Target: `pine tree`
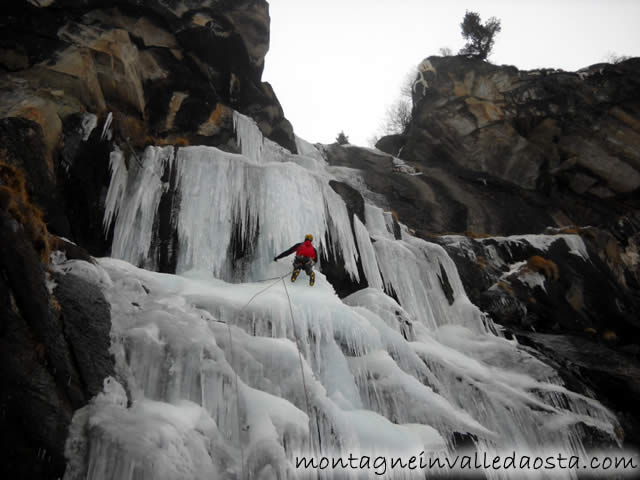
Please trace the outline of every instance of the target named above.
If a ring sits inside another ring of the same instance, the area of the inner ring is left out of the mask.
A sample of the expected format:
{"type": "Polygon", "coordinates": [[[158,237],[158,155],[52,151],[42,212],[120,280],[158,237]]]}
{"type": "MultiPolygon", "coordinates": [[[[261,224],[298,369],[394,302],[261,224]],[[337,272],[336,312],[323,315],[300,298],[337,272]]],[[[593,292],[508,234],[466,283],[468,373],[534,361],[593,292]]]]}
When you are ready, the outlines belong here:
{"type": "Polygon", "coordinates": [[[477,58],[483,60],[489,56],[493,47],[496,34],[501,31],[501,21],[495,17],[490,18],[482,25],[480,15],[476,12],[466,11],[465,15],[461,24],[462,34],[463,38],[467,41],[466,45],[460,50],[459,54],[477,58]]]}
{"type": "Polygon", "coordinates": [[[349,140],[348,136],[345,135],[344,131],[340,131],[340,132],[336,138],[336,142],[341,145],[349,144],[349,140]]]}

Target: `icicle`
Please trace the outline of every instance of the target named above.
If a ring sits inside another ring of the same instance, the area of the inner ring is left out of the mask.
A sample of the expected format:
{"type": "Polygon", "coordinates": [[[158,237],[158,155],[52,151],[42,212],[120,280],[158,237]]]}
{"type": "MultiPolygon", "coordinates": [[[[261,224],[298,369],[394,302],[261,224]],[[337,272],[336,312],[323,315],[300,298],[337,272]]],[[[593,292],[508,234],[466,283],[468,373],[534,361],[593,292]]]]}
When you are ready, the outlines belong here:
{"type": "Polygon", "coordinates": [[[332,249],[340,254],[352,279],[358,280],[358,255],[344,200],[328,186],[328,176],[284,161],[293,158],[300,158],[272,145],[271,141],[264,141],[253,122],[238,114],[236,118],[238,134],[246,148],[247,156],[228,153],[212,147],[194,147],[178,148],[175,160],[170,155],[170,148],[148,147],[142,160],[144,167],[127,174],[121,157],[116,151],[112,159],[112,177],[105,216],[105,229],[117,216],[112,255],[153,268],[153,260],[148,258],[154,219],[163,188],[160,177],[168,161],[175,162],[180,203],[178,210],[178,237],[177,272],[198,269],[228,280],[257,279],[285,273],[285,261],[275,265],[272,261],[274,255],[302,239],[306,233],[313,233],[321,250],[327,232],[332,243],[332,249]]]}
{"type": "MultiPolygon", "coordinates": [[[[141,270],[117,259],[101,259],[97,267],[76,261],[65,262],[64,269],[100,285],[112,306],[113,351],[132,403],[97,400],[74,418],[73,437],[77,443],[67,480],[78,478],[137,478],[164,478],[161,467],[176,478],[206,478],[224,473],[238,478],[245,467],[249,476],[296,477],[292,465],[294,447],[306,453],[324,451],[390,450],[394,444],[432,452],[452,451],[454,432],[474,434],[479,447],[530,449],[554,444],[568,453],[583,453],[579,430],[586,424],[614,438],[615,417],[597,402],[564,389],[555,371],[520,348],[515,340],[507,340],[468,299],[455,265],[442,247],[414,237],[387,212],[372,203],[378,198],[366,189],[361,175],[342,167],[328,167],[318,149],[298,139],[298,156],[263,138],[254,121],[234,113],[234,123],[242,154],[233,154],[211,147],[148,147],[140,164],[131,160],[129,172],[118,149],[111,156],[112,179],[106,202],[105,229],[115,221],[113,255],[153,269],[149,253],[157,208],[167,186],[160,180],[169,167],[176,171],[178,248],[175,277],[141,270]],[[290,271],[289,261],[272,262],[274,255],[302,239],[305,233],[313,233],[320,250],[329,251],[323,240],[329,238],[352,279],[358,279],[358,261],[371,287],[340,301],[319,268],[315,287],[291,283],[287,296],[276,278],[290,271]],[[351,219],[344,201],[328,184],[335,178],[350,184],[365,197],[365,225],[355,216],[351,219]],[[222,281],[261,280],[274,277],[275,282],[233,284],[222,281]],[[96,428],[81,429],[82,421],[96,428]]],[[[510,238],[504,241],[530,241],[547,246],[561,238],[574,254],[587,254],[578,236],[510,238]]],[[[464,242],[463,237],[448,237],[449,242],[464,242]]]]}
{"type": "MultiPolygon", "coordinates": [[[[135,466],[139,478],[212,478],[225,469],[239,475],[241,457],[248,477],[267,472],[291,472],[295,449],[310,454],[319,448],[318,433],[325,452],[389,452],[397,448],[435,453],[452,449],[452,432],[472,433],[483,448],[527,449],[553,444],[569,453],[582,453],[578,427],[582,422],[613,436],[615,418],[598,403],[560,387],[552,369],[519,349],[515,342],[474,330],[455,320],[467,309],[461,289],[441,249],[409,239],[398,243],[412,255],[425,254],[449,273],[456,301],[446,309],[448,323],[432,329],[380,291],[373,288],[351,295],[343,304],[320,273],[315,288],[294,284],[289,289],[293,319],[281,284],[264,291],[265,283],[236,285],[193,274],[185,277],[152,273],[115,259],[101,259],[96,267],[102,274],[90,273],[83,261],[68,261],[63,269],[92,281],[107,276],[100,284],[112,308],[112,330],[117,367],[131,395],[129,408],[125,389],[114,382],[105,386],[105,393],[75,415],[67,448],[70,464],[65,480],[88,477],[100,480],[125,475],[135,466]],[[306,381],[311,407],[307,413],[302,373],[306,381]],[[238,375],[239,397],[235,398],[234,376],[238,375]],[[303,349],[302,372],[298,357],[298,347],[303,349]],[[237,311],[254,297],[241,316],[237,311]],[[292,319],[300,337],[293,336],[292,319]]],[[[433,288],[433,301],[444,293],[433,288]]],[[[379,236],[377,242],[392,240],[379,236]]],[[[396,258],[406,268],[404,258],[396,258]]]]}
{"type": "Polygon", "coordinates": [[[242,154],[254,163],[260,163],[263,158],[262,154],[264,146],[264,141],[263,136],[258,127],[253,120],[235,111],[233,113],[233,120],[234,128],[242,154]]]}
{"type": "Polygon", "coordinates": [[[111,179],[105,203],[105,211],[103,224],[105,232],[109,230],[114,220],[118,215],[119,208],[123,202],[126,191],[128,177],[128,173],[122,152],[117,147],[110,155],[110,163],[111,179]]]}
{"type": "Polygon", "coordinates": [[[148,147],[145,151],[141,161],[143,165],[138,165],[137,161],[130,161],[136,174],[127,174],[117,154],[114,158],[116,165],[108,195],[107,206],[105,213],[105,223],[107,227],[117,211],[117,221],[115,225],[112,249],[112,255],[126,260],[137,265],[148,265],[153,268],[152,259],[147,258],[152,239],[154,218],[165,186],[161,179],[165,168],[170,168],[174,158],[174,147],[148,147]],[[122,186],[126,179],[126,189],[122,191],[122,186]]]}
{"type": "Polygon", "coordinates": [[[355,232],[359,250],[361,255],[363,269],[369,286],[374,288],[381,289],[383,288],[383,284],[378,265],[374,248],[372,244],[368,231],[356,215],[353,218],[355,232]]]}
{"type": "Polygon", "coordinates": [[[389,224],[389,217],[385,215],[384,211],[382,209],[367,203],[365,206],[365,217],[367,229],[372,236],[380,236],[392,240],[394,239],[393,226],[389,224]]]}
{"type": "Polygon", "coordinates": [[[111,127],[113,116],[112,112],[109,112],[105,121],[101,135],[101,141],[107,140],[111,140],[112,135],[111,128],[111,127]]]}

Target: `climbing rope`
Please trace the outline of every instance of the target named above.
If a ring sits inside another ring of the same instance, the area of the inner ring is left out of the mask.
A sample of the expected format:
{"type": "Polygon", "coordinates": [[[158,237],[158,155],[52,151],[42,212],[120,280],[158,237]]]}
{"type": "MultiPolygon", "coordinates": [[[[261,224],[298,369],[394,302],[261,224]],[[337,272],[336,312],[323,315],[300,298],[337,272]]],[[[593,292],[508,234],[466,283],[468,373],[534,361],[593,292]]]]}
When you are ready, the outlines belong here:
{"type": "MultiPolygon", "coordinates": [[[[240,449],[241,457],[241,467],[242,479],[246,478],[244,470],[244,450],[242,444],[241,437],[240,439],[242,428],[241,430],[240,413],[239,393],[238,382],[238,375],[236,370],[234,368],[235,378],[236,406],[237,418],[238,437],[240,449]]],[[[233,369],[234,360],[232,339],[231,328],[228,322],[227,324],[230,347],[230,363],[233,369]]]]}
{"type": "MultiPolygon", "coordinates": [[[[233,368],[234,360],[234,353],[231,326],[227,321],[227,326],[230,350],[230,362],[235,375],[236,410],[237,418],[238,437],[241,456],[241,471],[243,479],[248,478],[245,476],[244,465],[244,450],[240,436],[242,431],[240,417],[239,383],[238,381],[239,377],[236,369],[233,368]]],[[[278,283],[291,273],[290,272],[280,277],[275,277],[276,281],[270,285],[253,295],[249,300],[238,312],[238,317],[242,312],[257,296],[276,285],[278,283]]],[[[266,279],[261,281],[267,281],[272,279],[266,279]]]]}
{"type": "MultiPolygon", "coordinates": [[[[283,285],[287,296],[293,329],[295,339],[298,352],[299,361],[304,392],[305,394],[306,407],[308,418],[311,423],[311,410],[307,386],[305,377],[304,372],[303,363],[303,359],[301,351],[301,347],[299,343],[299,339],[296,328],[296,323],[294,318],[291,299],[290,299],[284,278],[282,278],[283,285]]],[[[320,431],[318,423],[316,422],[317,431],[318,439],[318,448],[321,444],[320,437],[320,431]]]]}
{"type": "MultiPolygon", "coordinates": [[[[267,279],[257,281],[262,282],[272,280],[276,281],[260,290],[249,299],[238,312],[238,317],[247,306],[258,296],[282,281],[288,301],[294,335],[298,352],[299,362],[305,399],[307,415],[311,422],[311,410],[307,385],[303,365],[303,359],[301,351],[300,342],[297,332],[293,311],[291,299],[284,279],[292,272],[289,272],[284,275],[267,279]]],[[[241,425],[240,416],[239,385],[239,377],[236,369],[234,369],[235,379],[236,407],[238,435],[241,457],[241,467],[242,479],[246,478],[244,468],[244,449],[240,440],[241,425]]],[[[229,336],[230,358],[232,369],[234,362],[234,353],[233,342],[230,323],[227,322],[228,338],[229,336]]],[[[318,445],[320,445],[320,432],[319,427],[316,423],[318,438],[318,445]]]]}

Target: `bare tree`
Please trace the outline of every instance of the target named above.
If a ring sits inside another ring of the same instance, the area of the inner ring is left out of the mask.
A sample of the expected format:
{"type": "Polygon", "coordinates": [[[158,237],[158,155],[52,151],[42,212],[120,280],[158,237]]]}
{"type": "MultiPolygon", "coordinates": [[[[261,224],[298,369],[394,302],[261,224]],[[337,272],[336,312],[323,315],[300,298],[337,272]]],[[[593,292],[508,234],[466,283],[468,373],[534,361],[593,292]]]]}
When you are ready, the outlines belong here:
{"type": "Polygon", "coordinates": [[[501,31],[501,21],[495,17],[491,17],[483,24],[481,24],[481,18],[477,12],[466,11],[464,18],[460,25],[462,30],[462,36],[467,42],[465,46],[460,50],[459,54],[478,58],[484,61],[490,54],[494,44],[496,34],[501,31]]]}
{"type": "Polygon", "coordinates": [[[411,120],[412,106],[411,99],[401,95],[386,111],[386,121],[383,129],[385,134],[399,134],[406,133],[411,120]]]}
{"type": "Polygon", "coordinates": [[[608,52],[605,57],[605,61],[608,63],[615,64],[620,63],[633,57],[630,56],[624,55],[619,55],[614,52],[608,52]]]}
{"type": "Polygon", "coordinates": [[[412,109],[413,103],[412,104],[413,85],[416,79],[417,69],[413,68],[406,74],[402,84],[398,98],[387,108],[383,122],[380,131],[380,135],[386,135],[406,133],[411,120],[412,109]]]}
{"type": "Polygon", "coordinates": [[[441,57],[442,56],[444,57],[449,56],[453,56],[453,52],[451,48],[449,47],[440,47],[438,51],[441,57]]]}
{"type": "Polygon", "coordinates": [[[400,96],[409,100],[412,98],[413,86],[416,80],[417,74],[417,69],[418,68],[414,67],[406,73],[400,88],[400,96]]]}

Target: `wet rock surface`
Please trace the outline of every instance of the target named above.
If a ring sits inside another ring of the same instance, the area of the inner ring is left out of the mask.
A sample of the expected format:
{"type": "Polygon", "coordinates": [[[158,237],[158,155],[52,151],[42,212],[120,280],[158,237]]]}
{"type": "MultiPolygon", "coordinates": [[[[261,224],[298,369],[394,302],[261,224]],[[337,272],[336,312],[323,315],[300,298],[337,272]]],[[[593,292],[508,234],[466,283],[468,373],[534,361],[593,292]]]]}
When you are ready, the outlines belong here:
{"type": "Polygon", "coordinates": [[[24,227],[10,215],[3,211],[0,216],[0,314],[3,320],[0,326],[0,380],[3,386],[0,396],[0,403],[3,413],[0,419],[0,441],[4,453],[0,468],[3,478],[60,478],[64,470],[64,444],[73,412],[85,404],[100,390],[105,377],[113,374],[113,360],[109,351],[110,309],[99,289],[76,278],[60,275],[55,278],[56,287],[50,293],[52,279],[25,233],[24,227]]]}

